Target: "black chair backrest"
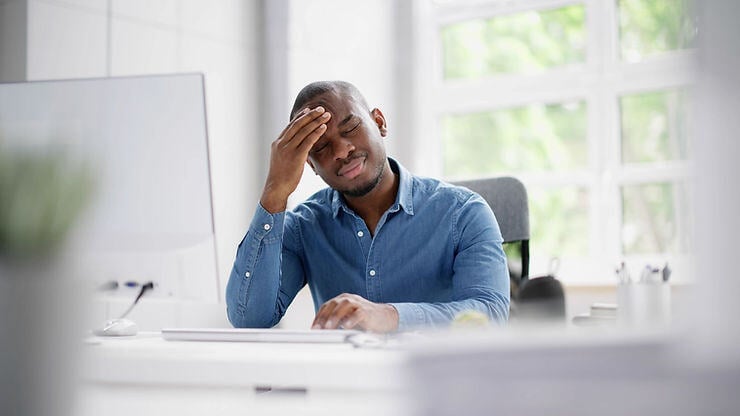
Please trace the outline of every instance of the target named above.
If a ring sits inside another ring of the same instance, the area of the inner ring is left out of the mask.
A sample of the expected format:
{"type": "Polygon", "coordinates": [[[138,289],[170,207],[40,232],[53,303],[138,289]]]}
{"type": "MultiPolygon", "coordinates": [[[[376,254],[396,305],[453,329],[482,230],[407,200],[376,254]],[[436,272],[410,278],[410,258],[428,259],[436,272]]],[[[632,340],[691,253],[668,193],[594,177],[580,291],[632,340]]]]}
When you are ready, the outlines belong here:
{"type": "Polygon", "coordinates": [[[496,217],[505,243],[521,242],[521,280],[527,279],[529,272],[529,249],[530,231],[528,201],[526,189],[521,181],[512,177],[497,177],[455,182],[454,185],[463,186],[479,194],[491,207],[496,217]]]}

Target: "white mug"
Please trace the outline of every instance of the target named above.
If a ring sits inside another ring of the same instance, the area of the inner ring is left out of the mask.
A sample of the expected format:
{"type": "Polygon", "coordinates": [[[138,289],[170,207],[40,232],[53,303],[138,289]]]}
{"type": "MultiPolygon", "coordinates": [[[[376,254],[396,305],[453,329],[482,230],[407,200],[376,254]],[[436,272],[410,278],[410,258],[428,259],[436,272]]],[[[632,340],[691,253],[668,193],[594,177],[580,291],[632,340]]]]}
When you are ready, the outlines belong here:
{"type": "Polygon", "coordinates": [[[649,327],[663,327],[670,324],[671,312],[671,295],[669,282],[640,282],[638,283],[626,283],[617,285],[617,322],[624,327],[642,328],[649,327]]]}

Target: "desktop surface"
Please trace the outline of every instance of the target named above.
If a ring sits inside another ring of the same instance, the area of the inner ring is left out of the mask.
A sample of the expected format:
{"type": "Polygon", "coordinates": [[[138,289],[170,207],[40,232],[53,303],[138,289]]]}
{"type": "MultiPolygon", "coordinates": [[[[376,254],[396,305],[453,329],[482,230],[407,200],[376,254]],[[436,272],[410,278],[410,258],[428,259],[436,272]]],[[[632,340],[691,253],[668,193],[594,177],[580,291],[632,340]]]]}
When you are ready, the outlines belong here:
{"type": "Polygon", "coordinates": [[[352,330],[296,330],[249,328],[163,328],[161,332],[163,339],[171,341],[208,341],[231,342],[261,342],[284,343],[352,343],[353,338],[360,335],[362,331],[352,330]]]}
{"type": "Polygon", "coordinates": [[[211,341],[166,341],[159,332],[142,332],[135,336],[129,337],[103,338],[99,337],[89,338],[83,354],[83,380],[113,383],[149,383],[158,384],[242,386],[296,385],[345,390],[365,389],[390,391],[402,387],[398,377],[393,376],[405,359],[405,353],[398,350],[358,348],[350,343],[225,342],[211,341]]]}
{"type": "Polygon", "coordinates": [[[406,355],[403,351],[391,349],[359,348],[349,343],[322,343],[182,341],[166,341],[160,332],[141,332],[136,336],[111,338],[89,337],[83,350],[78,415],[100,415],[116,416],[176,414],[180,416],[210,414],[253,414],[280,415],[289,413],[325,415],[329,414],[378,415],[407,415],[407,385],[403,372],[406,355]]]}
{"type": "Polygon", "coordinates": [[[723,410],[717,414],[736,414],[740,400],[735,394],[740,368],[715,369],[695,367],[681,354],[687,335],[679,332],[624,333],[619,331],[578,331],[445,331],[435,334],[421,334],[416,345],[375,349],[358,348],[348,343],[197,342],[164,340],[159,332],[141,333],[134,337],[90,338],[85,349],[80,415],[202,414],[206,413],[297,414],[409,415],[490,414],[492,408],[502,414],[536,414],[545,409],[555,414],[606,415],[642,414],[652,408],[651,414],[692,415],[705,413],[708,405],[723,410]],[[522,401],[523,394],[534,399],[522,401]]]}

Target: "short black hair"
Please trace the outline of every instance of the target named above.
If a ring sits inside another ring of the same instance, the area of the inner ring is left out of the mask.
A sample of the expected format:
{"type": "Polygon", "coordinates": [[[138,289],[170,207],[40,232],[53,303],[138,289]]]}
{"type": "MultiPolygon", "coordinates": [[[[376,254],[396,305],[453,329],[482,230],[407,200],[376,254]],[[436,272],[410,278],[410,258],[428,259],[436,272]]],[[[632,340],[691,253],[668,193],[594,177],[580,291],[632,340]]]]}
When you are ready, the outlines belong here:
{"type": "Polygon", "coordinates": [[[336,80],[334,81],[319,81],[313,82],[307,85],[298,93],[291,111],[289,119],[292,120],[296,113],[302,109],[309,101],[318,96],[328,92],[336,92],[353,98],[365,108],[369,111],[370,110],[364,97],[354,85],[345,81],[336,80]]]}

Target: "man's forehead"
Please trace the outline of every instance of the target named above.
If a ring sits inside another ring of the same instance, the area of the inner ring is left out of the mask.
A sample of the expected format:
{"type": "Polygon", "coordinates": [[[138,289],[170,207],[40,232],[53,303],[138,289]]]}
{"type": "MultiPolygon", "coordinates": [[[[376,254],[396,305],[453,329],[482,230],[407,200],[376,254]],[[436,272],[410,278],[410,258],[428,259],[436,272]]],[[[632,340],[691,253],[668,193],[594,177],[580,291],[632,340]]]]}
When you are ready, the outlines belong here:
{"type": "Polygon", "coordinates": [[[318,106],[323,106],[328,111],[334,113],[342,113],[357,112],[357,102],[350,94],[334,91],[330,91],[325,93],[324,93],[317,96],[308,101],[305,107],[310,108],[314,108],[318,106]]]}

